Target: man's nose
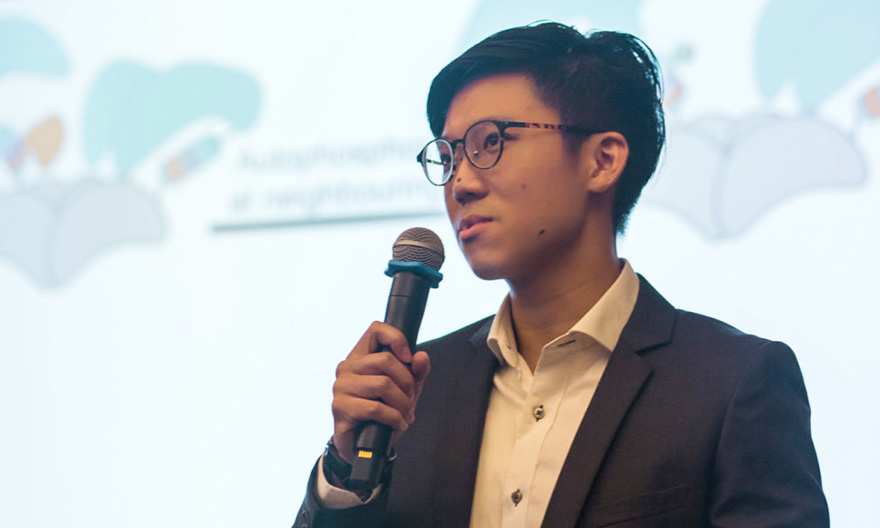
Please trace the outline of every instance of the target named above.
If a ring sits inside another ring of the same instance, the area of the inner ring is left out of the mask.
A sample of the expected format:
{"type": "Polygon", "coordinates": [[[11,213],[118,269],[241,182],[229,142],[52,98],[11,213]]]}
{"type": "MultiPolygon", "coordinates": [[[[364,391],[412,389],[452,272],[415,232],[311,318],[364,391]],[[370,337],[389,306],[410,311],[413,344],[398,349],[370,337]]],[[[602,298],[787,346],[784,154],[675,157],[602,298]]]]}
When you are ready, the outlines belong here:
{"type": "Polygon", "coordinates": [[[447,185],[451,187],[452,197],[459,203],[464,204],[470,201],[481,198],[485,195],[487,190],[484,175],[485,171],[477,168],[468,160],[466,156],[462,156],[460,162],[455,169],[455,171],[447,185]]]}

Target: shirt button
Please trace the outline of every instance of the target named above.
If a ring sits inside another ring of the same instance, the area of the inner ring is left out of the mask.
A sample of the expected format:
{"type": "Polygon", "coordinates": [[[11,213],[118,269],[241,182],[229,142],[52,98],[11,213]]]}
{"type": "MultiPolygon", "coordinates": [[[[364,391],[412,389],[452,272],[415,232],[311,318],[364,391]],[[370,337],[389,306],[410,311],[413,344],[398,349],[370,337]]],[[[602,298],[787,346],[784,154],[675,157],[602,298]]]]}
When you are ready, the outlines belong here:
{"type": "Polygon", "coordinates": [[[521,491],[518,489],[511,494],[511,499],[515,506],[517,506],[522,499],[522,495],[521,491]]]}
{"type": "Polygon", "coordinates": [[[538,421],[540,420],[545,416],[545,412],[543,406],[543,405],[539,405],[533,409],[533,416],[537,422],[538,421]]]}

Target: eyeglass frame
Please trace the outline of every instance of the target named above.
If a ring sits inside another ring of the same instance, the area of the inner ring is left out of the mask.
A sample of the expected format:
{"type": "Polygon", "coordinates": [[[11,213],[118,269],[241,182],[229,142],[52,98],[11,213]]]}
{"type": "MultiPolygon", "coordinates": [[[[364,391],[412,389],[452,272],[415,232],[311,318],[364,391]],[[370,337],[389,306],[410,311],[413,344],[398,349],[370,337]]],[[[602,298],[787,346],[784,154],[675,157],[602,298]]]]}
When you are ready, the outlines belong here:
{"type": "Polygon", "coordinates": [[[495,167],[500,160],[504,150],[504,132],[509,128],[518,128],[548,130],[570,133],[593,135],[602,132],[575,125],[541,123],[484,119],[476,122],[469,126],[462,138],[450,141],[442,137],[437,137],[427,143],[417,155],[416,160],[422,167],[427,180],[433,185],[440,187],[445,186],[452,178],[456,170],[455,155],[458,144],[462,145],[464,156],[473,167],[480,170],[487,170],[495,167]],[[468,135],[473,128],[484,123],[491,123],[495,125],[500,135],[500,145],[498,155],[493,163],[486,167],[480,167],[472,160],[470,155],[464,146],[468,135]],[[440,184],[433,182],[428,174],[426,154],[429,147],[436,143],[447,143],[452,154],[451,169],[440,184]]]}

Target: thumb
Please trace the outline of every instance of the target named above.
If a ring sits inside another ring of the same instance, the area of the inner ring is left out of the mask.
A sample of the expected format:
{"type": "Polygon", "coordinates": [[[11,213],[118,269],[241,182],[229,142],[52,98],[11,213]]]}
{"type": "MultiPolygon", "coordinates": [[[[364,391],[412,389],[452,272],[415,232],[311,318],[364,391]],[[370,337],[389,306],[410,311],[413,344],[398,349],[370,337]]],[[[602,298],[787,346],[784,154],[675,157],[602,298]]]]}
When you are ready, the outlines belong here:
{"type": "Polygon", "coordinates": [[[423,351],[419,351],[414,354],[410,368],[414,378],[413,403],[413,413],[423,388],[424,382],[430,372],[430,359],[427,353],[423,351]]]}

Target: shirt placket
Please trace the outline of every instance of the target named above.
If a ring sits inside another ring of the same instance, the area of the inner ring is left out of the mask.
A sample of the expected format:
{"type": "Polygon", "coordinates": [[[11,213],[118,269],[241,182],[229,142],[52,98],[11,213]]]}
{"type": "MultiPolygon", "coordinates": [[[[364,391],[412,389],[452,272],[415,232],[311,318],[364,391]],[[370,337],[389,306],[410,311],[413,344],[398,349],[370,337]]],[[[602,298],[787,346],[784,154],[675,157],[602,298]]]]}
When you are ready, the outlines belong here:
{"type": "Polygon", "coordinates": [[[512,452],[510,468],[504,481],[505,498],[502,510],[502,525],[506,528],[524,528],[528,520],[528,515],[533,496],[532,487],[536,468],[540,467],[543,444],[553,425],[565,388],[567,373],[557,357],[560,353],[559,346],[548,346],[542,353],[542,357],[533,376],[525,376],[523,386],[526,392],[526,398],[519,413],[516,437],[512,452]]]}

